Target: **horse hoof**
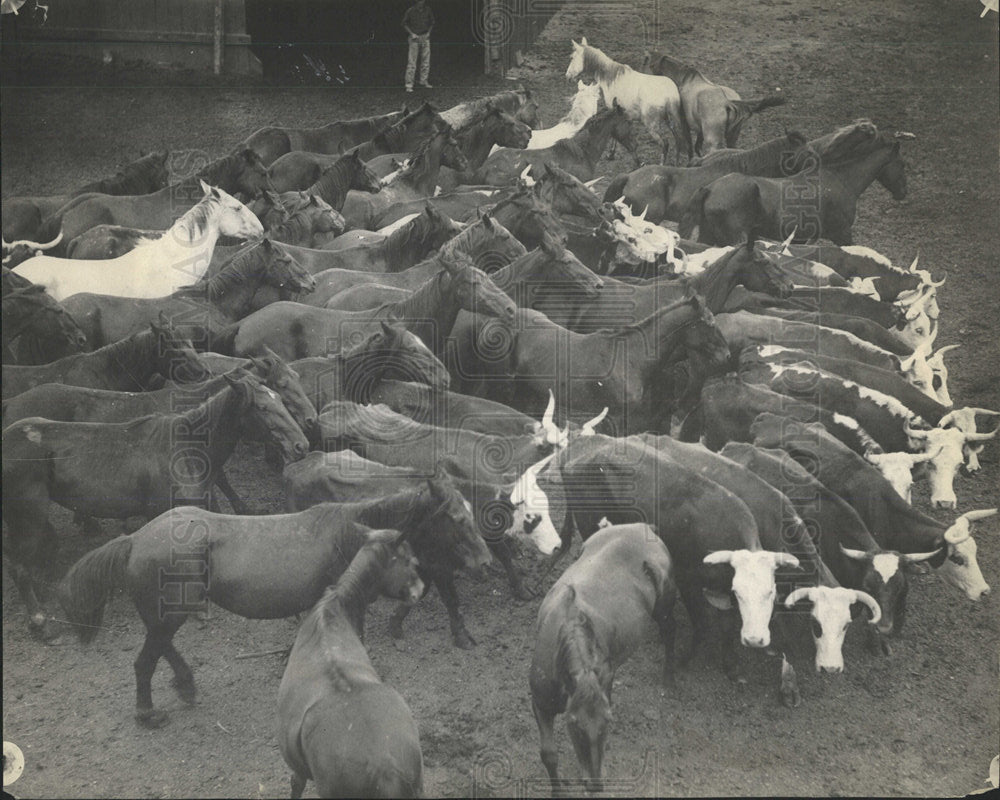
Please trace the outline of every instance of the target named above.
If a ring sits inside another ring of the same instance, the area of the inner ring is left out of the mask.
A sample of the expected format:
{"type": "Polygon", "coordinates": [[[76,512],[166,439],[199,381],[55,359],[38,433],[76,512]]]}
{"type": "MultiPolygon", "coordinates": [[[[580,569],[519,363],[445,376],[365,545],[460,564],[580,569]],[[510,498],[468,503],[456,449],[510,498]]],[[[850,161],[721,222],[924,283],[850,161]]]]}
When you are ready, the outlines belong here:
{"type": "Polygon", "coordinates": [[[796,688],[781,688],[781,703],[787,708],[798,708],[801,704],[801,696],[799,690],[796,688]]]}
{"type": "Polygon", "coordinates": [[[883,637],[879,642],[881,653],[885,656],[891,656],[893,651],[891,645],[883,637]]]}
{"type": "Polygon", "coordinates": [[[524,602],[531,601],[537,597],[537,593],[522,585],[519,585],[512,588],[514,597],[518,600],[524,602]]]}
{"type": "Polygon", "coordinates": [[[171,685],[181,700],[188,705],[196,705],[197,690],[193,683],[180,683],[175,679],[171,679],[171,685]]]}
{"type": "Polygon", "coordinates": [[[146,709],[142,710],[137,710],[135,716],[137,722],[144,727],[151,729],[156,729],[162,727],[168,720],[168,716],[165,711],[154,709],[146,709]]]}
{"type": "Polygon", "coordinates": [[[477,643],[467,632],[463,631],[455,634],[453,638],[455,646],[461,649],[468,650],[474,649],[477,643]]]}

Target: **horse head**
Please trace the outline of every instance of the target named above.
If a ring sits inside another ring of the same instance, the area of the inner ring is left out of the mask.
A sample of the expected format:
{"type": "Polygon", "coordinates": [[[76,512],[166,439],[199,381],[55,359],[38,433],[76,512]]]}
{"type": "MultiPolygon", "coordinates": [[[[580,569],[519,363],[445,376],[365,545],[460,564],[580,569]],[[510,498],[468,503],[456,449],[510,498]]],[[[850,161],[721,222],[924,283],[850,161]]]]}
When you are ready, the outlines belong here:
{"type": "Polygon", "coordinates": [[[571,40],[573,51],[571,59],[566,71],[565,76],[568,81],[576,80],[581,76],[584,70],[584,65],[585,51],[587,44],[585,36],[578,45],[577,41],[571,40]]]}
{"type": "Polygon", "coordinates": [[[292,463],[302,459],[309,451],[309,442],[299,425],[293,418],[277,393],[266,386],[255,376],[241,366],[224,374],[225,380],[240,394],[243,405],[243,412],[240,416],[241,420],[246,419],[265,431],[272,442],[280,448],[286,463],[292,463]]]}
{"type": "Polygon", "coordinates": [[[265,386],[277,392],[292,417],[307,436],[319,434],[317,411],[302,386],[299,374],[292,369],[279,355],[265,345],[263,356],[250,356],[250,366],[265,386]]]}
{"type": "Polygon", "coordinates": [[[450,375],[444,364],[434,355],[421,338],[400,324],[390,321],[381,321],[381,329],[360,345],[355,353],[368,353],[371,357],[361,365],[364,371],[377,381],[390,378],[402,381],[412,381],[430,386],[434,391],[446,391],[450,385],[450,375]]]}
{"type": "Polygon", "coordinates": [[[461,253],[453,253],[448,256],[444,256],[441,261],[451,280],[450,291],[462,309],[471,312],[475,312],[498,318],[512,324],[515,320],[517,306],[489,277],[486,273],[476,267],[469,257],[461,253]]]}

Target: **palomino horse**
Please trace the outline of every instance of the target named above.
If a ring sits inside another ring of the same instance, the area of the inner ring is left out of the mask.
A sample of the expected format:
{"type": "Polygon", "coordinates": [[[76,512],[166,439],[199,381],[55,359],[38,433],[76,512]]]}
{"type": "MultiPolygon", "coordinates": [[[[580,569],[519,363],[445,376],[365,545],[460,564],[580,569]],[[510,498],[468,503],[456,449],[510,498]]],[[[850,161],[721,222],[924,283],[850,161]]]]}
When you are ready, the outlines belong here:
{"type": "Polygon", "coordinates": [[[17,273],[45,287],[55,299],[62,300],[76,293],[93,291],[123,297],[146,298],[163,297],[181,285],[200,279],[207,269],[219,234],[249,239],[262,237],[264,232],[261,224],[248,208],[224,191],[203,183],[204,198],[186,213],[162,236],[116,259],[90,261],[74,260],[45,256],[36,256],[15,268],[17,273]]]}
{"type": "Polygon", "coordinates": [[[434,195],[440,169],[442,165],[461,171],[467,170],[468,164],[448,125],[440,126],[413,151],[406,165],[391,182],[383,184],[380,192],[376,194],[349,191],[342,210],[348,229],[376,229],[375,222],[388,207],[395,203],[425,198],[434,195]]]}
{"type": "Polygon", "coordinates": [[[604,747],[611,718],[611,695],[615,672],[642,642],[650,629],[656,629],[665,648],[664,678],[672,677],[674,634],[673,606],[676,598],[671,557],[665,545],[649,525],[636,523],[606,527],[585,540],[580,557],[559,577],[542,602],[537,619],[534,650],[529,677],[532,705],[541,740],[541,759],[548,772],[554,796],[559,788],[558,755],[553,724],[556,714],[567,713],[567,729],[581,768],[588,774],[588,789],[600,791],[604,747]]]}
{"type": "Polygon", "coordinates": [[[678,88],[688,134],[688,151],[701,156],[723,147],[734,148],[743,125],[750,116],[768,108],[785,104],[785,96],[771,95],[755,100],[741,100],[739,94],[729,87],[716,84],[708,79],[698,70],[665,54],[649,52],[644,59],[644,67],[653,74],[665,76],[673,80],[678,88]]]}
{"type": "MultiPolygon", "coordinates": [[[[316,275],[318,289],[303,302],[324,307],[333,297],[360,285],[376,283],[384,286],[412,290],[416,290],[443,267],[446,260],[455,258],[457,253],[470,257],[478,268],[492,275],[527,252],[525,247],[487,212],[478,221],[467,226],[463,231],[457,223],[447,221],[461,231],[442,243],[433,254],[401,271],[373,272],[361,269],[330,269],[316,275]]],[[[390,258],[386,267],[400,262],[390,258]]],[[[437,215],[431,205],[427,209],[437,215]]],[[[358,308],[374,307],[367,305],[358,308]]]]}
{"type": "Polygon", "coordinates": [[[312,779],[321,797],[347,796],[396,798],[422,796],[422,757],[417,726],[404,699],[394,689],[382,683],[370,661],[362,641],[365,609],[379,595],[411,602],[420,596],[423,589],[410,548],[396,530],[372,531],[339,580],[324,595],[302,623],[288,659],[278,693],[278,741],[283,758],[292,771],[291,798],[301,798],[307,780],[312,779]]]}
{"type": "Polygon", "coordinates": [[[410,297],[400,302],[386,305],[374,310],[350,312],[328,310],[291,302],[273,303],[234,324],[217,349],[225,351],[231,338],[233,356],[256,352],[265,344],[288,360],[338,352],[346,341],[358,340],[377,330],[381,321],[395,319],[420,337],[435,354],[443,352],[445,339],[461,309],[478,310],[482,313],[512,321],[517,307],[467,256],[456,254],[454,260],[445,259],[441,270],[410,297]]]}
{"type": "Polygon", "coordinates": [[[168,296],[149,299],[86,293],[75,294],[66,300],[66,309],[79,318],[94,347],[119,340],[146,326],[162,313],[196,342],[201,350],[210,347],[213,335],[252,311],[257,293],[266,287],[273,290],[277,297],[287,299],[315,288],[315,280],[294,259],[265,238],[247,245],[237,252],[219,272],[196,283],[179,289],[168,296]]]}
{"type": "Polygon", "coordinates": [[[116,175],[87,184],[66,195],[47,197],[13,197],[2,201],[2,229],[4,242],[35,238],[44,220],[76,196],[91,192],[115,195],[124,194],[134,195],[158,191],[167,184],[169,173],[166,166],[168,151],[157,151],[143,156],[135,161],[125,165],[116,175]]]}
{"type": "Polygon", "coordinates": [[[2,301],[2,327],[3,363],[29,365],[44,363],[81,351],[87,343],[86,335],[65,308],[45,292],[44,287],[32,284],[4,293],[2,301]],[[14,343],[18,345],[15,354],[14,343]]]}
{"type": "Polygon", "coordinates": [[[268,431],[289,461],[303,457],[309,448],[307,440],[276,394],[243,370],[228,374],[225,388],[206,399],[195,397],[197,404],[182,413],[145,416],[127,423],[90,423],[58,422],[31,416],[7,427],[3,433],[3,480],[11,495],[4,499],[3,518],[7,528],[4,538],[4,555],[11,560],[15,580],[35,628],[44,627],[45,619],[35,595],[32,573],[40,569],[57,547],[56,533],[48,518],[50,502],[89,517],[125,519],[131,516],[152,516],[180,503],[211,503],[211,489],[234,447],[242,425],[248,420],[268,431]]]}
{"type": "Polygon", "coordinates": [[[623,198],[635,214],[645,213],[645,219],[657,223],[665,219],[679,220],[692,196],[701,188],[716,179],[731,172],[768,177],[783,177],[801,171],[806,159],[813,157],[802,134],[790,131],[784,136],[770,140],[755,148],[724,154],[717,151],[715,157],[696,167],[678,167],[658,165],[648,165],[615,177],[604,194],[604,201],[611,202],[623,198]]]}
{"type": "Polygon", "coordinates": [[[534,176],[539,178],[546,163],[556,165],[582,181],[590,181],[595,177],[597,161],[603,156],[609,140],[614,139],[631,151],[635,150],[629,118],[624,108],[614,99],[610,107],[590,117],[572,138],[561,140],[549,147],[541,149],[523,150],[503,148],[490,155],[476,174],[476,182],[494,186],[503,186],[515,184],[526,168],[530,167],[534,176]]]}
{"type": "MultiPolygon", "coordinates": [[[[616,100],[632,118],[640,119],[662,151],[662,163],[665,163],[669,147],[662,133],[662,122],[672,130],[678,153],[690,158],[686,145],[690,137],[687,133],[677,85],[669,78],[641,73],[608,57],[599,48],[588,45],[585,36],[579,44],[572,40],[573,54],[566,72],[566,80],[586,79],[595,80],[600,85],[605,105],[610,108],[616,100]]],[[[634,148],[632,154],[637,166],[641,163],[634,148]]]]}
{"type": "Polygon", "coordinates": [[[210,163],[195,175],[152,193],[140,195],[106,195],[90,193],[75,197],[46,220],[40,232],[48,242],[61,231],[63,235],[62,249],[56,249],[53,255],[62,255],[69,242],[88,229],[99,224],[114,224],[135,228],[154,230],[165,230],[171,227],[180,215],[189,210],[200,201],[199,187],[204,183],[233,195],[242,194],[249,198],[271,188],[266,169],[253,151],[245,150],[219,158],[210,163]]]}
{"type": "Polygon", "coordinates": [[[533,131],[526,149],[542,149],[550,147],[559,141],[573,137],[593,115],[597,113],[600,96],[600,87],[598,83],[588,84],[578,80],[578,90],[572,100],[570,109],[564,117],[552,127],[533,131]]]}
{"type": "Polygon", "coordinates": [[[791,236],[793,242],[805,243],[825,238],[839,245],[852,245],[852,230],[858,198],[873,181],[877,180],[890,191],[896,200],[905,199],[907,190],[904,163],[900,156],[900,139],[910,136],[879,134],[871,122],[845,127],[839,140],[829,148],[821,163],[814,162],[794,176],[777,179],[754,177],[732,173],[716,180],[696,193],[684,213],[678,231],[683,238],[691,238],[697,228],[698,241],[716,245],[735,244],[745,239],[750,232],[779,241],[791,236]],[[785,197],[816,197],[808,209],[800,204],[790,208],[785,197]]]}
{"type": "Polygon", "coordinates": [[[410,113],[405,104],[400,111],[360,119],[337,121],[313,128],[296,128],[273,126],[263,127],[249,135],[239,147],[254,150],[264,165],[269,167],[280,157],[294,151],[305,151],[324,154],[336,154],[345,149],[369,140],[389,126],[398,122],[410,113]]]}
{"type": "Polygon", "coordinates": [[[189,341],[179,336],[166,319],[162,316],[157,323],[150,323],[150,330],[145,330],[92,352],[68,356],[49,364],[34,366],[3,365],[2,390],[4,399],[10,398],[32,387],[45,383],[57,383],[123,391],[145,391],[154,375],[182,382],[190,382],[204,379],[210,375],[189,341]]]}
{"type": "Polygon", "coordinates": [[[166,713],[153,707],[150,681],[159,659],[164,655],[175,673],[175,687],[186,702],[193,702],[196,694],[192,671],[173,645],[172,639],[189,615],[205,610],[209,601],[233,613],[252,619],[279,619],[309,610],[328,586],[342,574],[368,538],[363,527],[401,530],[423,564],[433,564],[439,552],[458,559],[470,570],[489,562],[489,552],[475,528],[460,493],[449,482],[431,479],[418,489],[353,504],[322,503],[299,513],[261,516],[220,515],[195,507],[175,508],[160,515],[134,534],[117,538],[83,557],[66,575],[59,590],[64,611],[84,642],[92,640],[99,630],[105,605],[115,589],[126,589],[147,628],[145,643],[135,662],[137,695],[136,716],[141,723],[154,728],[166,722],[166,713]],[[163,584],[163,576],[177,573],[177,531],[188,531],[183,556],[201,567],[175,582],[163,584]]]}

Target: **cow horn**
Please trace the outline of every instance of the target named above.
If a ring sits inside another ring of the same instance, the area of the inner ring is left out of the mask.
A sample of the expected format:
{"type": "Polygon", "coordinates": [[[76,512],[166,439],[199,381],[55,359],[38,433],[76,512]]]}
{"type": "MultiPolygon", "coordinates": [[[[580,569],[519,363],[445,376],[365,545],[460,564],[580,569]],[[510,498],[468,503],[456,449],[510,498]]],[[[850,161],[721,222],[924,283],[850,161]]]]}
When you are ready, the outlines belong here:
{"type": "Polygon", "coordinates": [[[928,360],[935,359],[939,359],[942,354],[958,348],[962,345],[959,344],[950,344],[952,345],[947,345],[940,348],[932,356],[928,356],[928,360]]]}
{"type": "Polygon", "coordinates": [[[55,239],[47,243],[40,243],[27,240],[16,240],[9,243],[3,240],[2,244],[3,250],[11,250],[18,246],[22,245],[35,250],[42,251],[50,249],[56,246],[63,239],[63,232],[61,229],[55,239]]]}
{"type": "Polygon", "coordinates": [[[781,253],[787,250],[794,238],[797,231],[797,226],[788,237],[783,241],[778,249],[778,252],[781,253]]]}
{"type": "Polygon", "coordinates": [[[911,132],[905,131],[896,131],[894,134],[894,138],[898,140],[914,140],[917,138],[915,134],[911,132]]]}
{"type": "Polygon", "coordinates": [[[915,272],[919,261],[919,251],[915,257],[913,261],[909,267],[909,272],[913,273],[915,272]]]}
{"type": "Polygon", "coordinates": [[[790,608],[803,599],[812,601],[814,599],[815,587],[800,587],[789,594],[785,600],[785,606],[790,608]]]}
{"type": "Polygon", "coordinates": [[[989,409],[976,407],[970,407],[968,410],[973,412],[974,414],[978,414],[994,416],[1000,416],[1000,412],[989,409]]]}
{"type": "Polygon", "coordinates": [[[703,559],[703,563],[708,564],[726,564],[730,563],[733,554],[733,550],[720,550],[706,555],[703,559]]]}
{"type": "Polygon", "coordinates": [[[798,558],[791,554],[783,552],[778,552],[774,554],[774,561],[776,566],[781,566],[798,567],[800,562],[798,558]]]}
{"type": "Polygon", "coordinates": [[[648,211],[648,203],[644,208],[643,212],[636,218],[640,220],[644,222],[648,211]]]}
{"type": "Polygon", "coordinates": [[[911,467],[917,464],[932,460],[938,456],[945,446],[941,445],[932,453],[929,451],[923,453],[911,454],[907,454],[911,463],[911,467]]]}
{"type": "Polygon", "coordinates": [[[954,410],[944,415],[937,423],[938,427],[945,428],[957,421],[959,412],[966,409],[954,410]]]}
{"type": "Polygon", "coordinates": [[[855,602],[860,602],[864,604],[871,610],[872,614],[871,624],[877,624],[882,617],[882,613],[879,605],[873,597],[865,592],[858,590],[854,590],[854,594],[855,602]]]}
{"type": "Polygon", "coordinates": [[[899,370],[904,373],[909,371],[913,366],[918,356],[917,352],[916,351],[908,358],[899,360],[899,370]]]}
{"type": "Polygon", "coordinates": [[[839,546],[843,555],[853,560],[862,561],[866,561],[870,559],[870,554],[862,550],[847,548],[840,544],[839,546]]]}
{"type": "Polygon", "coordinates": [[[973,432],[965,434],[965,442],[979,442],[989,440],[994,438],[1000,430],[1000,425],[998,428],[989,433],[979,433],[973,432]]]}
{"type": "Polygon", "coordinates": [[[904,430],[908,437],[920,439],[927,439],[929,432],[924,430],[914,429],[909,425],[909,420],[904,423],[904,430]]]}
{"type": "Polygon", "coordinates": [[[952,545],[958,544],[971,537],[970,524],[973,521],[991,516],[997,513],[996,507],[995,509],[981,510],[967,512],[956,519],[952,526],[945,531],[943,540],[952,545]]]}
{"type": "Polygon", "coordinates": [[[939,281],[935,281],[928,275],[928,280],[924,284],[925,286],[933,288],[937,288],[944,285],[947,279],[947,271],[944,278],[939,281]]]}
{"type": "Polygon", "coordinates": [[[606,417],[609,412],[609,408],[605,406],[601,413],[592,419],[585,423],[582,427],[580,435],[593,435],[595,431],[594,430],[599,423],[606,417]]]}
{"type": "Polygon", "coordinates": [[[541,425],[547,432],[555,427],[553,421],[555,406],[555,398],[552,389],[549,389],[549,400],[542,419],[541,425]]]}
{"type": "Polygon", "coordinates": [[[960,519],[965,519],[971,522],[990,517],[997,514],[998,510],[996,507],[991,509],[984,509],[971,511],[961,515],[960,519]]]}
{"type": "Polygon", "coordinates": [[[598,176],[598,177],[583,183],[588,189],[592,189],[595,184],[602,179],[602,176],[598,176]]]}
{"type": "Polygon", "coordinates": [[[900,554],[901,560],[907,563],[913,563],[925,561],[938,555],[941,553],[941,548],[930,552],[918,553],[900,554]]]}
{"type": "Polygon", "coordinates": [[[883,457],[889,454],[881,453],[877,453],[871,450],[867,450],[864,455],[866,460],[873,465],[877,466],[880,464],[883,457]]]}

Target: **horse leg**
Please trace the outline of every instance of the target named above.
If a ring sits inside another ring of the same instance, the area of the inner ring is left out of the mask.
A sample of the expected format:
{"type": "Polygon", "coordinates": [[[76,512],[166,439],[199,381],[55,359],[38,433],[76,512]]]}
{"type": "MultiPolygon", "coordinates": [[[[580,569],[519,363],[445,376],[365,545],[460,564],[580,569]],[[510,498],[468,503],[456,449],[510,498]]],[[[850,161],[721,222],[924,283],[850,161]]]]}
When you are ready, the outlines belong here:
{"type": "Polygon", "coordinates": [[[522,574],[513,563],[513,557],[508,536],[503,536],[499,541],[488,541],[489,548],[503,566],[514,595],[517,599],[525,601],[533,598],[535,594],[524,586],[522,574]]]}
{"type": "Polygon", "coordinates": [[[453,573],[449,572],[446,574],[442,573],[433,579],[442,600],[448,612],[450,620],[450,626],[454,644],[461,649],[472,649],[477,643],[467,630],[464,619],[459,609],[459,599],[455,585],[453,573]]]}
{"type": "Polygon", "coordinates": [[[292,800],[297,800],[302,797],[307,780],[308,779],[294,772],[291,774],[291,791],[290,796],[292,800]]]}
{"type": "Polygon", "coordinates": [[[215,479],[215,485],[221,490],[228,500],[234,512],[239,515],[251,515],[253,512],[237,493],[230,483],[224,469],[220,469],[215,479]]]}
{"type": "Polygon", "coordinates": [[[558,765],[558,748],[555,741],[554,730],[554,722],[555,714],[547,709],[542,709],[536,701],[532,691],[532,708],[539,731],[540,741],[540,758],[548,773],[551,786],[552,795],[556,796],[559,788],[558,765]]]}
{"type": "Polygon", "coordinates": [[[654,605],[653,616],[656,622],[661,640],[664,646],[663,685],[672,687],[675,685],[675,674],[676,670],[675,653],[676,624],[674,619],[673,610],[675,599],[672,591],[666,596],[659,597],[654,605]]]}
{"type": "Polygon", "coordinates": [[[39,579],[45,559],[52,565],[59,540],[48,517],[49,498],[46,490],[35,487],[27,490],[21,495],[5,496],[3,515],[8,530],[3,536],[3,554],[11,569],[11,576],[27,609],[29,620],[29,630],[35,635],[44,637],[47,618],[37,593],[39,579]]]}
{"type": "Polygon", "coordinates": [[[166,712],[154,709],[151,694],[151,680],[160,657],[169,645],[170,634],[165,634],[162,630],[147,628],[147,635],[142,648],[134,662],[134,668],[136,680],[136,720],[146,728],[159,728],[168,721],[166,712]]]}
{"type": "Polygon", "coordinates": [[[196,700],[196,689],[192,670],[173,645],[171,633],[171,638],[167,640],[163,654],[173,671],[174,675],[171,684],[183,702],[189,705],[194,705],[196,700]]]}

